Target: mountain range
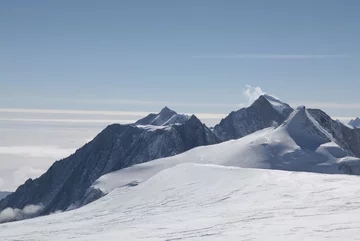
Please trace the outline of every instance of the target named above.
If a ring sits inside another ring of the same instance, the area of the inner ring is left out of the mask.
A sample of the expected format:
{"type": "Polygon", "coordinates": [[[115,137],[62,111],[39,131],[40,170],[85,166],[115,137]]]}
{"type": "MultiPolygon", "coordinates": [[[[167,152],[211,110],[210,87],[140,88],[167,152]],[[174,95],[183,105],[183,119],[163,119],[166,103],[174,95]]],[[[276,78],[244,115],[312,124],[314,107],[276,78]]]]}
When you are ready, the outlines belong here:
{"type": "MultiPolygon", "coordinates": [[[[28,205],[37,204],[41,204],[41,208],[38,215],[42,215],[65,210],[78,204],[84,196],[85,192],[91,185],[94,181],[104,174],[144,162],[163,157],[172,156],[181,153],[197,146],[215,144],[219,142],[218,138],[198,119],[193,115],[184,122],[180,123],[175,123],[170,126],[136,125],[138,124],[123,125],[117,124],[109,125],[91,141],[79,149],[73,154],[66,158],[56,162],[41,176],[35,180],[29,179],[13,193],[0,201],[0,210],[4,210],[5,208],[22,209],[28,205]]],[[[169,112],[165,109],[160,112],[160,114],[169,112]]],[[[98,194],[95,199],[102,195],[98,194]]]]}
{"type": "Polygon", "coordinates": [[[352,129],[330,118],[327,114],[320,110],[301,107],[294,109],[287,104],[270,95],[262,95],[249,107],[232,112],[211,130],[196,117],[179,114],[166,107],[157,114],[151,114],[133,124],[122,125],[118,124],[109,125],[91,141],[79,149],[72,155],[53,164],[46,173],[34,180],[29,179],[14,192],[0,202],[0,211],[9,208],[22,210],[29,205],[41,205],[35,216],[77,208],[93,201],[119,187],[126,187],[130,188],[139,184],[161,171],[179,164],[189,162],[251,168],[273,169],[337,174],[335,173],[359,174],[360,140],[360,129],[352,129]]]}

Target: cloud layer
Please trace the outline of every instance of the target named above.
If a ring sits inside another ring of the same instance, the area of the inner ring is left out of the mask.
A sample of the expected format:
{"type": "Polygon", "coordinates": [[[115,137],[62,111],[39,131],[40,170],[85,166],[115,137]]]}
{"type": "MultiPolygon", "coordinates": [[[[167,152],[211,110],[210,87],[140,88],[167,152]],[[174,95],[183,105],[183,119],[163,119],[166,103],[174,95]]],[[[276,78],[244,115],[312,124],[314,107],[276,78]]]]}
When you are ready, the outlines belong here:
{"type": "Polygon", "coordinates": [[[69,148],[61,148],[56,146],[52,146],[44,145],[42,146],[0,146],[0,154],[16,155],[34,157],[47,157],[57,159],[63,158],[71,154],[75,151],[75,149],[69,148]]]}
{"type": "Polygon", "coordinates": [[[20,209],[14,208],[16,209],[8,208],[7,208],[0,212],[0,223],[2,223],[12,221],[16,221],[33,217],[43,209],[43,206],[41,205],[28,205],[23,208],[24,209],[20,209]]]}

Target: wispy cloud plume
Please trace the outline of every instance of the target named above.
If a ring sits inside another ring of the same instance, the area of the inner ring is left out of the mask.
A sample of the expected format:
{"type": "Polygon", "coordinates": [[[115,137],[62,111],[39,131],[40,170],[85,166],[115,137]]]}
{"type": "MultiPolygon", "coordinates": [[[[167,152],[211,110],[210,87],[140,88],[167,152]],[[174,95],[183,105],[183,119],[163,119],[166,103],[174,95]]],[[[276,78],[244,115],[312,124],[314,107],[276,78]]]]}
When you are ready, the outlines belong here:
{"type": "Polygon", "coordinates": [[[245,90],[244,88],[243,93],[247,100],[249,105],[253,103],[258,97],[264,94],[264,93],[260,87],[254,87],[250,85],[245,85],[245,90]]]}
{"type": "Polygon", "coordinates": [[[206,59],[261,59],[282,60],[293,60],[312,59],[321,59],[342,58],[346,58],[350,56],[346,55],[324,54],[215,54],[213,55],[199,55],[193,56],[193,58],[206,59]]]}

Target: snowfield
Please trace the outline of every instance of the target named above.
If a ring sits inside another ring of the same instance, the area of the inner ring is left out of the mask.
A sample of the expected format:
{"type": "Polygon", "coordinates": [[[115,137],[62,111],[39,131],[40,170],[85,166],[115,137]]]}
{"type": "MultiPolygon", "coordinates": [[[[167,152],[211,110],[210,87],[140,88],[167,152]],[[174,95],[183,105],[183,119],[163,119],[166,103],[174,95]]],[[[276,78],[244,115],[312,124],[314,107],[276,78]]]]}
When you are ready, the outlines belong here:
{"type": "Polygon", "coordinates": [[[280,126],[276,128],[270,127],[246,136],[237,140],[233,140],[214,145],[198,147],[178,155],[159,159],[127,168],[104,175],[94,182],[88,191],[100,189],[105,194],[110,192],[117,187],[132,186],[144,181],[161,171],[182,163],[189,163],[212,164],[248,168],[276,169],[280,170],[299,171],[333,174],[360,174],[360,159],[355,157],[347,156],[347,153],[336,144],[329,133],[320,126],[310,115],[304,107],[300,107],[292,113],[288,119],[280,126]]]}
{"type": "MultiPolygon", "coordinates": [[[[360,177],[340,174],[360,174],[360,159],[351,156],[339,146],[333,138],[308,112],[305,107],[299,107],[280,126],[267,128],[253,133],[242,138],[213,145],[198,147],[178,155],[159,159],[136,165],[103,175],[95,181],[85,195],[99,194],[108,194],[81,208],[65,212],[17,222],[0,224],[0,240],[11,241],[26,240],[30,241],[71,240],[79,241],[138,240],[165,240],[169,241],[182,240],[351,240],[359,240],[358,236],[360,228],[360,177]]],[[[146,130],[155,131],[168,127],[155,127],[147,125],[138,125],[146,130]]]]}
{"type": "Polygon", "coordinates": [[[116,189],[106,196],[80,209],[38,218],[0,225],[0,240],[8,241],[31,240],[41,241],[46,240],[106,241],[113,240],[270,240],[357,240],[360,228],[360,188],[358,176],[321,174],[218,166],[206,164],[181,164],[160,172],[137,186],[128,186],[116,189]]]}

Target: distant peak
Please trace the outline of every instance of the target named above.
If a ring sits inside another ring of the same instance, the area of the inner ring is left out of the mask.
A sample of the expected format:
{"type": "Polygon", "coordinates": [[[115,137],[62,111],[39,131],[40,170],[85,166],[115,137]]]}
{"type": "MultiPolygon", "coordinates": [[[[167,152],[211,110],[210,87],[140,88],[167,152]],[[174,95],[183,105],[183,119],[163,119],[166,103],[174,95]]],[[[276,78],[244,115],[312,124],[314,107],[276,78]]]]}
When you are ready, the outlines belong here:
{"type": "Polygon", "coordinates": [[[192,115],[191,116],[188,120],[187,123],[201,123],[202,125],[202,123],[194,114],[192,115]]]}
{"type": "Polygon", "coordinates": [[[360,127],[360,118],[358,117],[354,118],[356,119],[351,119],[349,123],[348,124],[355,127],[360,127]]]}
{"type": "Polygon", "coordinates": [[[176,114],[177,113],[166,106],[160,111],[160,114],[170,114],[168,113],[172,114],[176,114]]]}
{"type": "Polygon", "coordinates": [[[270,106],[278,112],[278,113],[286,115],[290,114],[293,110],[287,103],[281,101],[281,100],[274,96],[268,94],[264,94],[260,96],[259,97],[252,105],[253,106],[261,106],[265,105],[270,106]]]}
{"type": "Polygon", "coordinates": [[[251,105],[252,106],[257,106],[265,104],[269,104],[269,101],[263,96],[265,95],[262,95],[258,97],[259,98],[255,100],[251,105]]]}

